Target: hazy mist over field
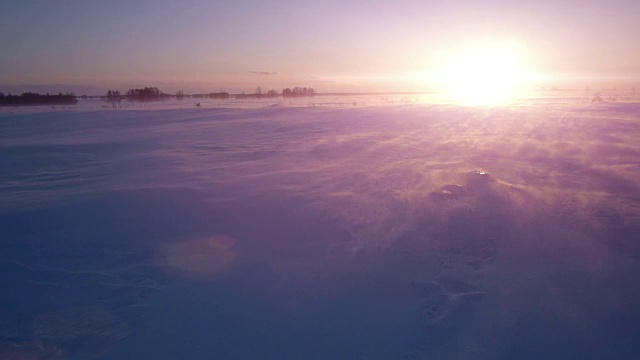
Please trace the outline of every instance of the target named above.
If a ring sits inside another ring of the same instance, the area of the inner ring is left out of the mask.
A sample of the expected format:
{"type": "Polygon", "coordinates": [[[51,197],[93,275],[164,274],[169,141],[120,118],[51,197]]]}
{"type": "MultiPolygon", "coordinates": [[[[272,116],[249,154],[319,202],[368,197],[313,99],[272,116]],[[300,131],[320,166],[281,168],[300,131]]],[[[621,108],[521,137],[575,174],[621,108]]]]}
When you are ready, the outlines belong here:
{"type": "Polygon", "coordinates": [[[254,109],[94,110],[26,111],[0,114],[2,257],[4,300],[0,333],[7,353],[55,353],[62,359],[355,358],[395,359],[452,358],[633,358],[640,353],[636,339],[640,331],[639,200],[639,106],[634,103],[600,104],[552,104],[506,107],[464,107],[453,105],[390,105],[378,107],[266,107],[254,109]]]}

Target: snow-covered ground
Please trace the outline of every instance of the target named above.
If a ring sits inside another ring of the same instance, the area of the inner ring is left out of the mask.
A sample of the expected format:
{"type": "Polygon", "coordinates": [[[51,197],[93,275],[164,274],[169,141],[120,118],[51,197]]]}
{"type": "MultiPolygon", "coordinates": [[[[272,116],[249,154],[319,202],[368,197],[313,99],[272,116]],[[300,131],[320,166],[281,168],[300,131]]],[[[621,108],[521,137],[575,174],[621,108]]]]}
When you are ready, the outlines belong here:
{"type": "Polygon", "coordinates": [[[640,357],[640,120],[640,105],[630,101],[592,104],[577,101],[529,102],[507,107],[468,107],[412,101],[369,99],[367,103],[287,106],[184,106],[112,110],[103,107],[3,109],[0,119],[0,354],[80,359],[630,359],[640,357]]]}

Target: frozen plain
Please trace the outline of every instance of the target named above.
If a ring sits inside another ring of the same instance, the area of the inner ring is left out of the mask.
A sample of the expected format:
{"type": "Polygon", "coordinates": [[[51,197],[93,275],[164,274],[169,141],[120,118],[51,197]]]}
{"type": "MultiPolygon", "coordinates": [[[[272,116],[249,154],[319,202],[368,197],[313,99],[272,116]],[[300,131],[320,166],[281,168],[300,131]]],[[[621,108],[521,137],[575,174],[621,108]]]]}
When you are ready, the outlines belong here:
{"type": "Polygon", "coordinates": [[[37,108],[0,114],[0,356],[35,359],[634,359],[640,357],[640,129],[640,103],[625,102],[591,104],[530,102],[502,108],[399,103],[384,106],[314,107],[170,108],[105,109],[96,106],[78,110],[37,108]]]}

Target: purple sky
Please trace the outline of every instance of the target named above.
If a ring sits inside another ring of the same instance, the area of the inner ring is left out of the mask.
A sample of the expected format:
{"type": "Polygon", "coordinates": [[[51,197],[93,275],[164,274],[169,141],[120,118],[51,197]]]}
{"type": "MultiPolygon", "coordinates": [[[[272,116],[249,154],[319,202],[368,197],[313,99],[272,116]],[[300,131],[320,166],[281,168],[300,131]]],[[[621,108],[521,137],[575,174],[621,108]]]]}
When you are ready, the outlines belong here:
{"type": "Polygon", "coordinates": [[[640,1],[634,0],[550,0],[354,1],[141,1],[25,1],[4,3],[0,15],[0,91],[45,88],[101,94],[108,88],[118,89],[154,85],[166,91],[206,92],[224,90],[235,92],[243,90],[252,91],[257,86],[280,89],[287,86],[312,86],[321,91],[429,91],[432,84],[419,74],[435,72],[449,50],[481,43],[515,42],[525,47],[530,70],[553,83],[573,81],[582,84],[605,82],[634,82],[640,78],[640,1]]]}

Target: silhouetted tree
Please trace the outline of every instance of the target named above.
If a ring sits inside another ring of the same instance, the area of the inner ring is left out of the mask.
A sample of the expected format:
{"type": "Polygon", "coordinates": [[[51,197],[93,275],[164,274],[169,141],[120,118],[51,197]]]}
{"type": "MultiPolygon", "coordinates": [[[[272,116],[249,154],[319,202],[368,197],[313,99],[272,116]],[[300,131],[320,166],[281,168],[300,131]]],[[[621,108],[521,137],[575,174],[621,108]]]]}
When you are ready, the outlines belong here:
{"type": "Polygon", "coordinates": [[[13,95],[9,94],[7,95],[1,94],[0,99],[0,106],[12,106],[35,105],[72,105],[77,103],[77,99],[74,93],[68,93],[62,94],[60,91],[57,95],[48,93],[43,95],[38,93],[28,92],[19,95],[13,95]]]}
{"type": "Polygon", "coordinates": [[[118,101],[121,99],[121,93],[117,90],[108,90],[106,95],[106,99],[111,102],[118,101]]]}
{"type": "Polygon", "coordinates": [[[149,101],[163,99],[166,95],[162,91],[156,87],[146,87],[142,89],[129,89],[125,94],[130,100],[149,101]]]}

